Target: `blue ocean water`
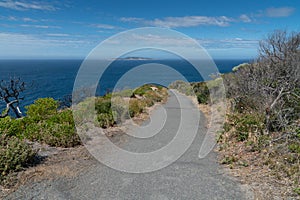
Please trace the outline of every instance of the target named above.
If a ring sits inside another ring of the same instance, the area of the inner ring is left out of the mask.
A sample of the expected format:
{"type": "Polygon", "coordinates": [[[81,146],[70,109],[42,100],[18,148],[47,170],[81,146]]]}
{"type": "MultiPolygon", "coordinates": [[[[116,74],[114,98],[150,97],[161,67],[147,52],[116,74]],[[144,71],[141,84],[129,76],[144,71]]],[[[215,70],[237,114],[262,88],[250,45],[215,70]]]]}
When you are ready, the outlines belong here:
{"type": "MultiPolygon", "coordinates": [[[[51,97],[58,100],[63,98],[64,96],[72,93],[75,78],[83,60],[0,60],[0,80],[8,80],[11,78],[21,78],[28,86],[27,90],[21,95],[25,97],[21,104],[21,108],[32,103],[37,99],[45,97],[51,97]]],[[[191,82],[202,81],[201,77],[197,73],[190,65],[189,63],[183,60],[115,60],[105,72],[105,76],[100,81],[99,85],[101,85],[97,90],[97,95],[103,95],[108,91],[113,89],[117,81],[124,73],[133,68],[140,65],[155,62],[169,66],[179,71],[184,75],[187,80],[191,82]]],[[[249,62],[249,60],[214,60],[221,74],[222,73],[230,72],[234,66],[245,62],[249,62]]],[[[163,74],[158,71],[157,76],[159,76],[163,79],[168,78],[168,74],[163,74]]],[[[0,108],[3,108],[4,104],[0,101],[0,108]]],[[[135,81],[133,77],[132,82],[135,81]]]]}

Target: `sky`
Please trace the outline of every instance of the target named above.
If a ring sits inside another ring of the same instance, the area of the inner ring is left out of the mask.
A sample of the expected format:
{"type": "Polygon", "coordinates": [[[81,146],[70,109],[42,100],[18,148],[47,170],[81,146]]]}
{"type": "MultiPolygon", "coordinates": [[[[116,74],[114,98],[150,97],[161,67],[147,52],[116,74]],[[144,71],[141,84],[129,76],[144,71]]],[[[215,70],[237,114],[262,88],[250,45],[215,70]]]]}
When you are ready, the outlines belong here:
{"type": "MultiPolygon", "coordinates": [[[[157,27],[175,30],[195,40],[214,58],[230,59],[234,58],[238,59],[243,58],[249,59],[257,57],[258,42],[263,39],[274,30],[280,29],[300,32],[300,1],[296,0],[285,1],[279,0],[253,0],[249,1],[233,0],[211,1],[191,0],[178,1],[174,0],[81,0],[74,1],[68,0],[41,1],[35,0],[0,0],[0,59],[33,58],[85,58],[97,45],[118,33],[141,27],[157,27]]],[[[154,39],[164,41],[172,41],[158,35],[154,39]]],[[[153,40],[154,36],[150,35],[149,41],[153,40]]],[[[121,42],[117,45],[127,45],[121,42]]]]}

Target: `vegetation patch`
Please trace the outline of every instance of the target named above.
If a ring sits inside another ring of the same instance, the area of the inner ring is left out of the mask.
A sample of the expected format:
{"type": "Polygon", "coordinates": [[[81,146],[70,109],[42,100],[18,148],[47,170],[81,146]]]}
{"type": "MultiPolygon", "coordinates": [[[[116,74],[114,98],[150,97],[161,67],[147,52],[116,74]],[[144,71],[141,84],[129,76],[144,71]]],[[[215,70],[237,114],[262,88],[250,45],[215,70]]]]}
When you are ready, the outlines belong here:
{"type": "Polygon", "coordinates": [[[8,136],[4,134],[1,134],[0,137],[0,183],[1,185],[5,185],[10,184],[9,179],[9,175],[20,170],[34,162],[34,158],[36,154],[32,149],[30,145],[29,145],[25,142],[14,136],[8,136]]]}
{"type": "Polygon", "coordinates": [[[263,185],[266,183],[273,187],[270,193],[276,194],[276,196],[284,199],[288,197],[292,199],[299,198],[300,170],[300,139],[299,135],[300,125],[300,101],[299,97],[300,85],[299,75],[300,69],[300,55],[299,51],[300,43],[300,33],[294,33],[288,34],[286,31],[276,31],[265,40],[261,41],[260,46],[260,57],[256,62],[249,64],[243,64],[235,68],[232,73],[222,75],[227,92],[230,107],[227,112],[227,118],[222,133],[218,135],[219,150],[221,157],[221,163],[229,166],[230,168],[235,169],[235,173],[246,180],[250,183],[258,183],[258,190],[268,190],[272,187],[262,189],[263,185]]]}
{"type": "Polygon", "coordinates": [[[103,97],[96,97],[95,102],[95,107],[97,115],[97,121],[99,126],[103,128],[108,128],[113,126],[118,123],[122,123],[123,122],[131,117],[135,117],[145,112],[145,108],[153,106],[156,102],[165,102],[168,96],[167,89],[161,86],[154,85],[150,84],[147,84],[133,90],[128,90],[112,93],[114,94],[108,94],[103,97]]]}

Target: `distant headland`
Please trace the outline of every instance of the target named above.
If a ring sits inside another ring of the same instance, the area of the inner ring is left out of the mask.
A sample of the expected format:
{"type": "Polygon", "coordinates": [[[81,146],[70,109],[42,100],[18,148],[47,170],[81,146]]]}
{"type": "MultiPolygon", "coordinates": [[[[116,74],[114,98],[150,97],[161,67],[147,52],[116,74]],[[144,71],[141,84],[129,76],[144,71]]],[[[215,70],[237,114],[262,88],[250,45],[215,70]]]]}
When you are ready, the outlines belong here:
{"type": "Polygon", "coordinates": [[[154,60],[152,58],[142,57],[126,57],[122,58],[113,58],[113,60],[154,60]]]}

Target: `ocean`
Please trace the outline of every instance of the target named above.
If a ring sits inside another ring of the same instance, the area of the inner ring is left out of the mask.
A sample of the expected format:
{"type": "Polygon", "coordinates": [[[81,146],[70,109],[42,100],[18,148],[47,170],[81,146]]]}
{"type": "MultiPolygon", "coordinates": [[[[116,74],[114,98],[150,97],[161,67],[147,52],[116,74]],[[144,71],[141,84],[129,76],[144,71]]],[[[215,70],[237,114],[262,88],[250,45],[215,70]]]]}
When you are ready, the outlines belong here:
{"type": "MultiPolygon", "coordinates": [[[[31,104],[38,98],[51,97],[57,100],[61,100],[64,96],[72,94],[75,78],[83,60],[0,60],[0,80],[10,80],[10,78],[19,78],[27,84],[27,89],[20,95],[24,97],[24,99],[21,103],[22,110],[24,111],[24,106],[31,104]]],[[[183,60],[115,60],[105,72],[105,76],[100,81],[97,90],[97,95],[104,95],[107,91],[111,91],[120,77],[126,72],[135,67],[140,65],[154,62],[170,66],[183,74],[188,81],[193,82],[202,81],[203,79],[197,75],[196,71],[188,65],[191,65],[183,60]]],[[[221,74],[222,73],[226,73],[231,71],[233,67],[245,62],[249,62],[249,60],[237,60],[214,60],[221,74]]],[[[170,77],[166,74],[161,73],[158,71],[157,76],[160,76],[161,79],[168,78],[171,80],[174,77],[170,77]]],[[[3,109],[5,105],[3,102],[0,102],[0,109],[3,109]]],[[[133,76],[132,83],[135,83],[135,78],[133,76]]]]}

